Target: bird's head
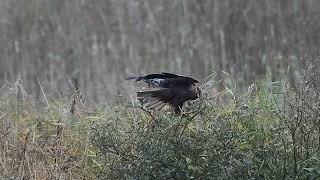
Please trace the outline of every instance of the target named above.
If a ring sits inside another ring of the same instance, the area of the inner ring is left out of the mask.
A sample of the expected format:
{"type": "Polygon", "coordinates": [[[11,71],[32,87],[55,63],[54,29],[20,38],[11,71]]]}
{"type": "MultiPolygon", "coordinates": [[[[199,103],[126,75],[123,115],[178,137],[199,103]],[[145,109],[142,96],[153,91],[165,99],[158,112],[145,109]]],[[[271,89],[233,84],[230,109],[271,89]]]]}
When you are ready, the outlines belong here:
{"type": "Polygon", "coordinates": [[[192,86],[191,88],[192,92],[191,90],[192,93],[189,94],[190,100],[195,100],[201,97],[201,92],[200,88],[196,86],[192,86]]]}

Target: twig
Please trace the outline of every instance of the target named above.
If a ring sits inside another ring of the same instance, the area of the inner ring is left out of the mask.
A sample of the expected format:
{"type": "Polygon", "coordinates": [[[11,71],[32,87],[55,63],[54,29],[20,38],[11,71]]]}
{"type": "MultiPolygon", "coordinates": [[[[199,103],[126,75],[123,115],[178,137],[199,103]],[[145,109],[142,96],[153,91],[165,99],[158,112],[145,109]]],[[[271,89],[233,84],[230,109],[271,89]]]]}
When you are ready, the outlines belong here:
{"type": "Polygon", "coordinates": [[[43,89],[43,88],[39,79],[36,73],[35,74],[36,78],[42,93],[44,97],[46,103],[48,107],[52,117],[53,120],[54,118],[54,116],[51,108],[48,101],[43,89]]]}

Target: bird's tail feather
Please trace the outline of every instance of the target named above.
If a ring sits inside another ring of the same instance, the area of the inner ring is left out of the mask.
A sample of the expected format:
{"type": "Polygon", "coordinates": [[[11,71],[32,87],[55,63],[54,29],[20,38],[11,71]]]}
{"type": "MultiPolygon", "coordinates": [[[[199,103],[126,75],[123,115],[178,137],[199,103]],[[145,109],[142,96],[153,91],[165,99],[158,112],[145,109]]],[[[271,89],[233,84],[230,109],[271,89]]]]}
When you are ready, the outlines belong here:
{"type": "Polygon", "coordinates": [[[136,79],[134,80],[139,81],[143,79],[145,77],[141,76],[130,76],[132,77],[128,77],[124,80],[131,80],[136,79]]]}

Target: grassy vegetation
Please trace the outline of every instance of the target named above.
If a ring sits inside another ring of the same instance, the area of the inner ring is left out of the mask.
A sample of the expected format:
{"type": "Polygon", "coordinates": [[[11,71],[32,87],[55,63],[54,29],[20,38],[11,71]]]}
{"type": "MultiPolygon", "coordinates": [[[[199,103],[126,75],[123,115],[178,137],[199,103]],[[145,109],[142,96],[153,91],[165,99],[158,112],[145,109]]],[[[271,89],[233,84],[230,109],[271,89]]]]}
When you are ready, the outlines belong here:
{"type": "Polygon", "coordinates": [[[1,178],[64,179],[215,179],[313,179],[320,178],[320,110],[319,87],[314,79],[306,74],[303,80],[297,84],[294,90],[286,86],[285,82],[272,82],[268,80],[251,85],[247,90],[238,90],[232,81],[226,83],[225,90],[218,95],[212,94],[210,82],[205,86],[204,97],[189,104],[185,109],[186,117],[177,117],[169,111],[153,112],[147,112],[138,107],[127,106],[116,103],[105,106],[84,105],[77,101],[77,107],[74,115],[69,112],[76,97],[65,100],[48,100],[45,106],[36,104],[30,97],[24,96],[23,89],[20,83],[12,84],[6,84],[1,88],[0,111],[0,170],[1,178]]]}

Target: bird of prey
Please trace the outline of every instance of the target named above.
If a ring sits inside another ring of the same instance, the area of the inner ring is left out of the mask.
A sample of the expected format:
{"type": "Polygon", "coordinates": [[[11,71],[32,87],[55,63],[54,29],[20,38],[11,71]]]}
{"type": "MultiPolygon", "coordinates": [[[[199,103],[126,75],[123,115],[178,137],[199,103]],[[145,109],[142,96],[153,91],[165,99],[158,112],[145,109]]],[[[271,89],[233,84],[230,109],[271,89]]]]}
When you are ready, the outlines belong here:
{"type": "Polygon", "coordinates": [[[137,81],[143,81],[148,84],[149,89],[140,91],[137,92],[137,97],[139,101],[143,104],[145,108],[150,109],[161,110],[167,103],[171,106],[176,114],[180,114],[184,103],[190,100],[195,100],[200,97],[201,92],[199,88],[194,84],[199,83],[199,81],[191,77],[178,75],[170,73],[163,72],[158,74],[151,74],[143,76],[136,76],[127,78],[127,80],[134,79],[137,81]]]}

